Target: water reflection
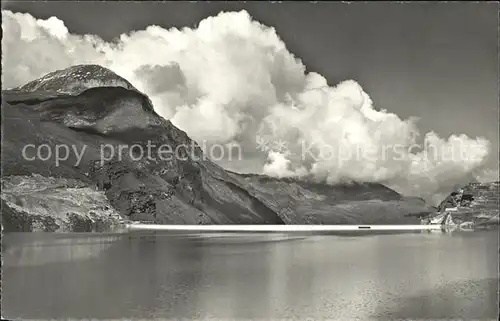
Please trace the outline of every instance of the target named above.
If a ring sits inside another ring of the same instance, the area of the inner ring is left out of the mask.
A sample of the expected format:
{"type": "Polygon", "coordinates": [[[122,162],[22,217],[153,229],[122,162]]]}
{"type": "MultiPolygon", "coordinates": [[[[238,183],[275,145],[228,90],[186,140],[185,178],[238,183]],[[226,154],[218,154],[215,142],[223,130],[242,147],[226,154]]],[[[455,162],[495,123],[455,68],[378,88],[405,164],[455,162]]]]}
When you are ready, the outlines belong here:
{"type": "Polygon", "coordinates": [[[368,236],[364,237],[312,236],[285,242],[276,242],[274,235],[237,236],[219,239],[181,235],[147,235],[87,237],[82,236],[61,240],[26,240],[21,236],[8,235],[4,258],[3,307],[5,316],[11,318],[160,318],[269,319],[274,318],[307,319],[387,319],[393,316],[397,319],[464,317],[468,319],[495,318],[497,309],[496,287],[498,264],[498,231],[491,231],[472,235],[409,234],[368,236]]]}

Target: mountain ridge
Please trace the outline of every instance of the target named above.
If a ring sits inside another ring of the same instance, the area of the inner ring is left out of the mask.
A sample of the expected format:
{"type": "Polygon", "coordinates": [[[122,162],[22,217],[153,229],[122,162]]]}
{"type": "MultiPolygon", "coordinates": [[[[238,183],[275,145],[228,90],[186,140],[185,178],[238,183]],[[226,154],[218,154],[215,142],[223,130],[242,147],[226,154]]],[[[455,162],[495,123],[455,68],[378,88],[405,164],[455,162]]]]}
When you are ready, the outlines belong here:
{"type": "Polygon", "coordinates": [[[460,187],[450,193],[439,205],[437,210],[437,214],[426,219],[426,222],[443,224],[451,228],[471,229],[478,228],[487,228],[493,226],[498,226],[500,223],[499,215],[500,211],[500,181],[492,181],[490,182],[472,182],[466,185],[460,187]]]}

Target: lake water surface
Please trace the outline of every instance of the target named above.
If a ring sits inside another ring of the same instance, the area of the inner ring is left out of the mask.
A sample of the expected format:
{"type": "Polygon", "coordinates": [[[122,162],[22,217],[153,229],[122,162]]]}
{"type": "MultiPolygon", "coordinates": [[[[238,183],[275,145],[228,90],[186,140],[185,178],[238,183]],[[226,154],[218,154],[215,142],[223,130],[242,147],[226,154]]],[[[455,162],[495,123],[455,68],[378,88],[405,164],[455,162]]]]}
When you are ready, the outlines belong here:
{"type": "Polygon", "coordinates": [[[499,249],[498,230],[490,231],[446,234],[425,232],[382,235],[356,235],[240,234],[213,234],[192,235],[165,233],[153,235],[134,234],[130,235],[42,234],[30,233],[8,234],[3,236],[2,317],[10,319],[92,318],[107,319],[133,318],[150,319],[275,320],[279,319],[314,320],[464,319],[495,320],[498,315],[498,279],[499,249]]]}

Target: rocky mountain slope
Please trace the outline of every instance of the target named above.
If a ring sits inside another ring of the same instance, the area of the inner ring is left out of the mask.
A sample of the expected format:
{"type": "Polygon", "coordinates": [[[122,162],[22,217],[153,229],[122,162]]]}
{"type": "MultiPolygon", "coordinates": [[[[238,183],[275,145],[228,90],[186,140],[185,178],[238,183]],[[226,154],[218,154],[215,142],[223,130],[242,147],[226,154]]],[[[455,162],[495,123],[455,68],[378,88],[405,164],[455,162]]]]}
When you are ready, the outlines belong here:
{"type": "Polygon", "coordinates": [[[121,87],[132,90],[137,90],[128,81],[109,70],[98,65],[76,65],[65,69],[52,72],[40,78],[19,87],[17,90],[23,92],[35,92],[40,91],[73,94],[77,94],[89,88],[98,87],[121,87]]]}
{"type": "MultiPolygon", "coordinates": [[[[86,222],[95,222],[98,217],[114,218],[116,222],[120,220],[151,221],[162,224],[419,224],[419,214],[434,212],[434,208],[417,198],[407,198],[382,185],[360,183],[336,186],[249,174],[243,175],[227,171],[205,157],[198,145],[189,138],[187,134],[156,114],[148,97],[138,91],[127,81],[103,67],[92,65],[80,65],[52,73],[18,88],[2,92],[2,156],[3,184],[10,187],[2,195],[2,222],[6,229],[19,230],[19,226],[30,226],[17,222],[33,215],[51,216],[59,228],[38,228],[44,230],[71,229],[66,213],[73,213],[86,222]],[[70,195],[39,177],[49,180],[71,180],[72,201],[60,201],[70,195]],[[109,211],[90,208],[93,197],[96,205],[109,207],[118,214],[110,216],[109,211]],[[43,160],[36,155],[37,149],[47,155],[48,149],[52,151],[52,157],[43,160]],[[34,185],[33,189],[15,187],[14,181],[34,185]],[[148,150],[153,157],[139,157],[140,152],[148,150]],[[83,201],[79,211],[75,211],[74,202],[83,201]],[[166,148],[170,153],[168,157],[159,157],[166,148]],[[34,190],[36,186],[45,188],[42,194],[34,190]],[[59,160],[54,159],[59,149],[59,160]],[[137,145],[134,152],[131,145],[137,145]]],[[[97,229],[93,223],[85,225],[87,230],[97,229]]]]}

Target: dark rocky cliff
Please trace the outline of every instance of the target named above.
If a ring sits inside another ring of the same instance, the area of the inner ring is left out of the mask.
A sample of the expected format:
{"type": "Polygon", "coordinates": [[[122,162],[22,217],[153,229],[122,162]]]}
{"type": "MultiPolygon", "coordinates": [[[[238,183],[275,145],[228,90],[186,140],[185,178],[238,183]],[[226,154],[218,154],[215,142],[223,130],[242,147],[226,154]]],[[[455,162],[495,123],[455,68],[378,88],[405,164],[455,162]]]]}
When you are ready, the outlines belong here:
{"type": "MultiPolygon", "coordinates": [[[[130,83],[102,67],[81,65],[52,73],[40,79],[13,90],[2,91],[2,167],[4,179],[25,178],[37,174],[47,178],[76,180],[85,188],[102,192],[110,206],[125,220],[153,221],[162,224],[413,224],[421,222],[415,214],[434,210],[420,199],[407,198],[380,184],[356,184],[337,186],[271,178],[254,174],[243,175],[227,171],[205,157],[198,145],[191,140],[187,134],[156,114],[149,98],[136,90],[130,83]],[[28,143],[37,147],[45,143],[53,151],[59,146],[65,145],[71,148],[67,158],[56,163],[55,159],[41,160],[35,157],[35,147],[25,151],[30,161],[21,152],[28,143]],[[144,157],[130,152],[131,145],[139,145],[144,151],[151,147],[149,155],[159,155],[160,146],[168,146],[174,158],[144,157]],[[103,150],[115,154],[102,162],[103,150]],[[74,151],[84,151],[80,164],[74,151]],[[119,152],[121,145],[130,147],[119,152]]],[[[2,192],[2,203],[3,223],[6,228],[16,226],[5,222],[6,217],[38,215],[65,217],[67,208],[46,201],[42,204],[46,211],[37,211],[35,206],[24,212],[22,202],[15,206],[16,199],[27,196],[13,187],[8,194],[2,192]]],[[[53,187],[46,187],[46,193],[57,193],[53,187]]]]}

